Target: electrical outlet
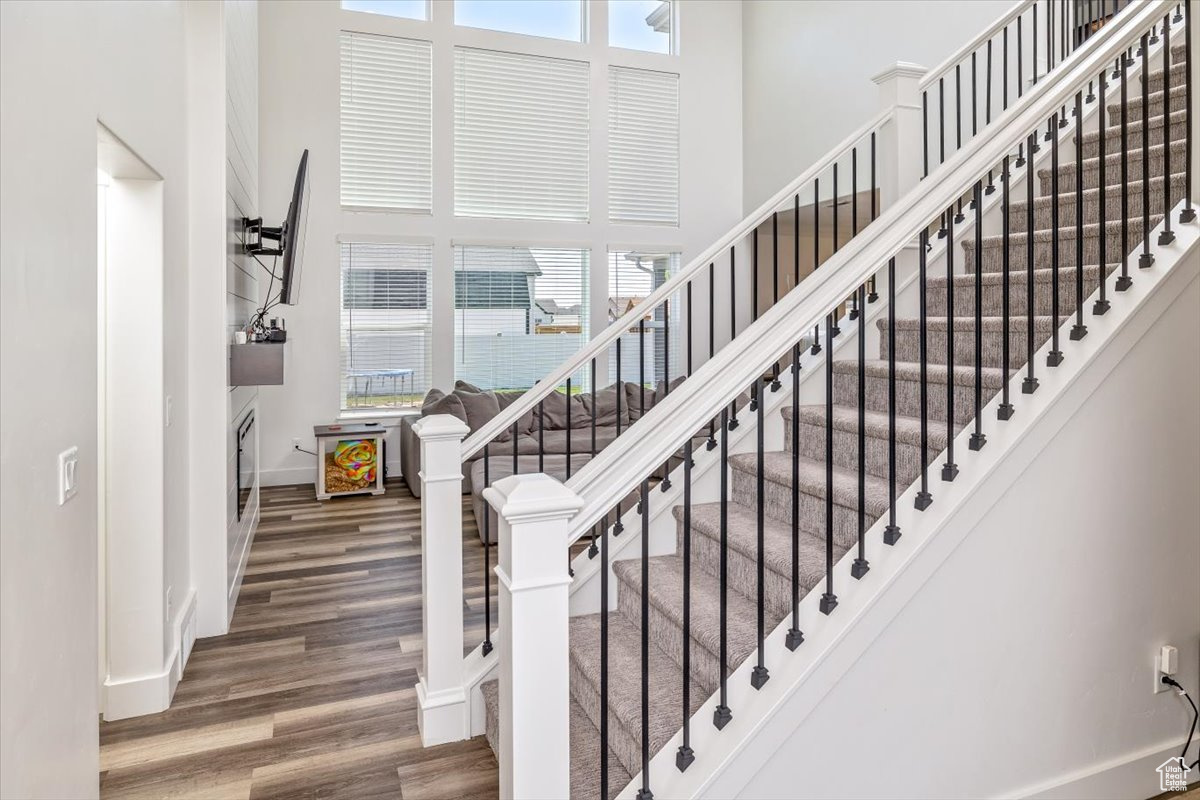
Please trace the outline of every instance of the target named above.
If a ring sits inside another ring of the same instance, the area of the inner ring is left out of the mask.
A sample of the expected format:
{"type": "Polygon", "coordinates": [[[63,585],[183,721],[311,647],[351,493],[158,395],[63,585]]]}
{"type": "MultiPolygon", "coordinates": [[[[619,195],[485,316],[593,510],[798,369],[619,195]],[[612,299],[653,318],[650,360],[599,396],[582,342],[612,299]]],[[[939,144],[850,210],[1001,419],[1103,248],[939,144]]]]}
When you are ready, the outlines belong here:
{"type": "Polygon", "coordinates": [[[78,486],[77,479],[78,447],[71,447],[58,455],[58,505],[63,505],[77,494],[78,486]]]}
{"type": "Polygon", "coordinates": [[[1168,691],[1173,689],[1162,682],[1161,677],[1166,676],[1174,677],[1178,670],[1178,652],[1176,648],[1170,645],[1164,645],[1155,652],[1154,693],[1159,693],[1168,691]]]}
{"type": "Polygon", "coordinates": [[[302,447],[300,438],[293,438],[292,441],[294,451],[298,450],[302,447]]]}

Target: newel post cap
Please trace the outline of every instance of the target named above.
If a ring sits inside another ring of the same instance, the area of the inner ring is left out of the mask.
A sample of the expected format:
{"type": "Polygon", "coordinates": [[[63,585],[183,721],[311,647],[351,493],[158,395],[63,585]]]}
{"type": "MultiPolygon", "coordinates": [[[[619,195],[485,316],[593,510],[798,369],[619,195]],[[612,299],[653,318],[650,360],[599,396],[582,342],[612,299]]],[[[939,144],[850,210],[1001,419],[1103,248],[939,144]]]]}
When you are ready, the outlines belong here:
{"type": "Polygon", "coordinates": [[[453,415],[441,414],[423,417],[413,424],[413,431],[422,441],[443,440],[453,439],[460,442],[470,431],[468,425],[453,415]]]}
{"type": "Polygon", "coordinates": [[[883,84],[894,79],[900,78],[919,79],[925,76],[928,71],[927,67],[911,62],[897,61],[874,76],[870,79],[877,84],[883,84]]]}
{"type": "Polygon", "coordinates": [[[536,522],[557,519],[570,519],[584,504],[584,499],[556,479],[543,473],[514,475],[501,479],[484,490],[483,497],[504,519],[513,524],[536,522]]]}

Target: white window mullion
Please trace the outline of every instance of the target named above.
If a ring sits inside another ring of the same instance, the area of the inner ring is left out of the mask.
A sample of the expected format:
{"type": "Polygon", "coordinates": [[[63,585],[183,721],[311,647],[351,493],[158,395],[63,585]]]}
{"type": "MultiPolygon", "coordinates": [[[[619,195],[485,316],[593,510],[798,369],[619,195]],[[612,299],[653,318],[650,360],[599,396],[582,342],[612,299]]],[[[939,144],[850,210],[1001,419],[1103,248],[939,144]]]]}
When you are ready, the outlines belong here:
{"type": "Polygon", "coordinates": [[[432,213],[432,171],[431,42],[342,31],[341,36],[341,107],[340,111],[341,205],[346,206],[432,213]]]}
{"type": "Polygon", "coordinates": [[[610,66],[609,71],[609,157],[609,219],[613,222],[679,225],[679,75],[624,67],[610,66]]]}

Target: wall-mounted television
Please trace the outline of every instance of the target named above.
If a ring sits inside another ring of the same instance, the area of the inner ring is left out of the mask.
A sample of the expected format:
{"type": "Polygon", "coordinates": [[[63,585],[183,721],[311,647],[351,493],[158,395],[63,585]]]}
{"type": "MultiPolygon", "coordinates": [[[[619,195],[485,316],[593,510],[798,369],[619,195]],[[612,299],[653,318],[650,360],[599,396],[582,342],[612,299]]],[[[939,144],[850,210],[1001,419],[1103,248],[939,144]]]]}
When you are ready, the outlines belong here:
{"type": "Polygon", "coordinates": [[[263,226],[261,218],[244,220],[246,242],[245,246],[248,253],[255,256],[268,255],[282,258],[282,265],[277,273],[274,268],[268,269],[272,279],[281,281],[278,296],[268,297],[263,313],[276,304],[295,305],[298,301],[299,283],[304,251],[309,201],[309,190],[307,174],[308,150],[304,149],[301,156],[286,217],[283,224],[278,227],[263,226]],[[264,242],[273,242],[275,246],[269,246],[264,242]]]}

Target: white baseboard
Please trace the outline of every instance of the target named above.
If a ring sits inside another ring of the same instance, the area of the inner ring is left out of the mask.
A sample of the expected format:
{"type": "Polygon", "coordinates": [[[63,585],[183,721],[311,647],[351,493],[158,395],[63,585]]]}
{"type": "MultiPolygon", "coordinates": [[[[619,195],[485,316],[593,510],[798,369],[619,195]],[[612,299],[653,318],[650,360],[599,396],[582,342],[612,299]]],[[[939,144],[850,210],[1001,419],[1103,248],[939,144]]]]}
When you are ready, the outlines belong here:
{"type": "Polygon", "coordinates": [[[160,671],[140,677],[115,681],[111,679],[106,680],[102,688],[102,704],[104,720],[111,721],[160,712],[168,708],[176,688],[181,678],[195,638],[196,589],[190,588],[184,602],[170,625],[171,649],[160,671]]]}
{"type": "MultiPolygon", "coordinates": [[[[1180,736],[1144,750],[1129,753],[1099,762],[1059,778],[1017,792],[1007,797],[1043,800],[1125,800],[1129,798],[1152,797],[1161,792],[1159,777],[1156,769],[1168,759],[1179,754],[1183,732],[1180,736]]],[[[1200,774],[1194,780],[1200,781],[1200,774]]]]}

